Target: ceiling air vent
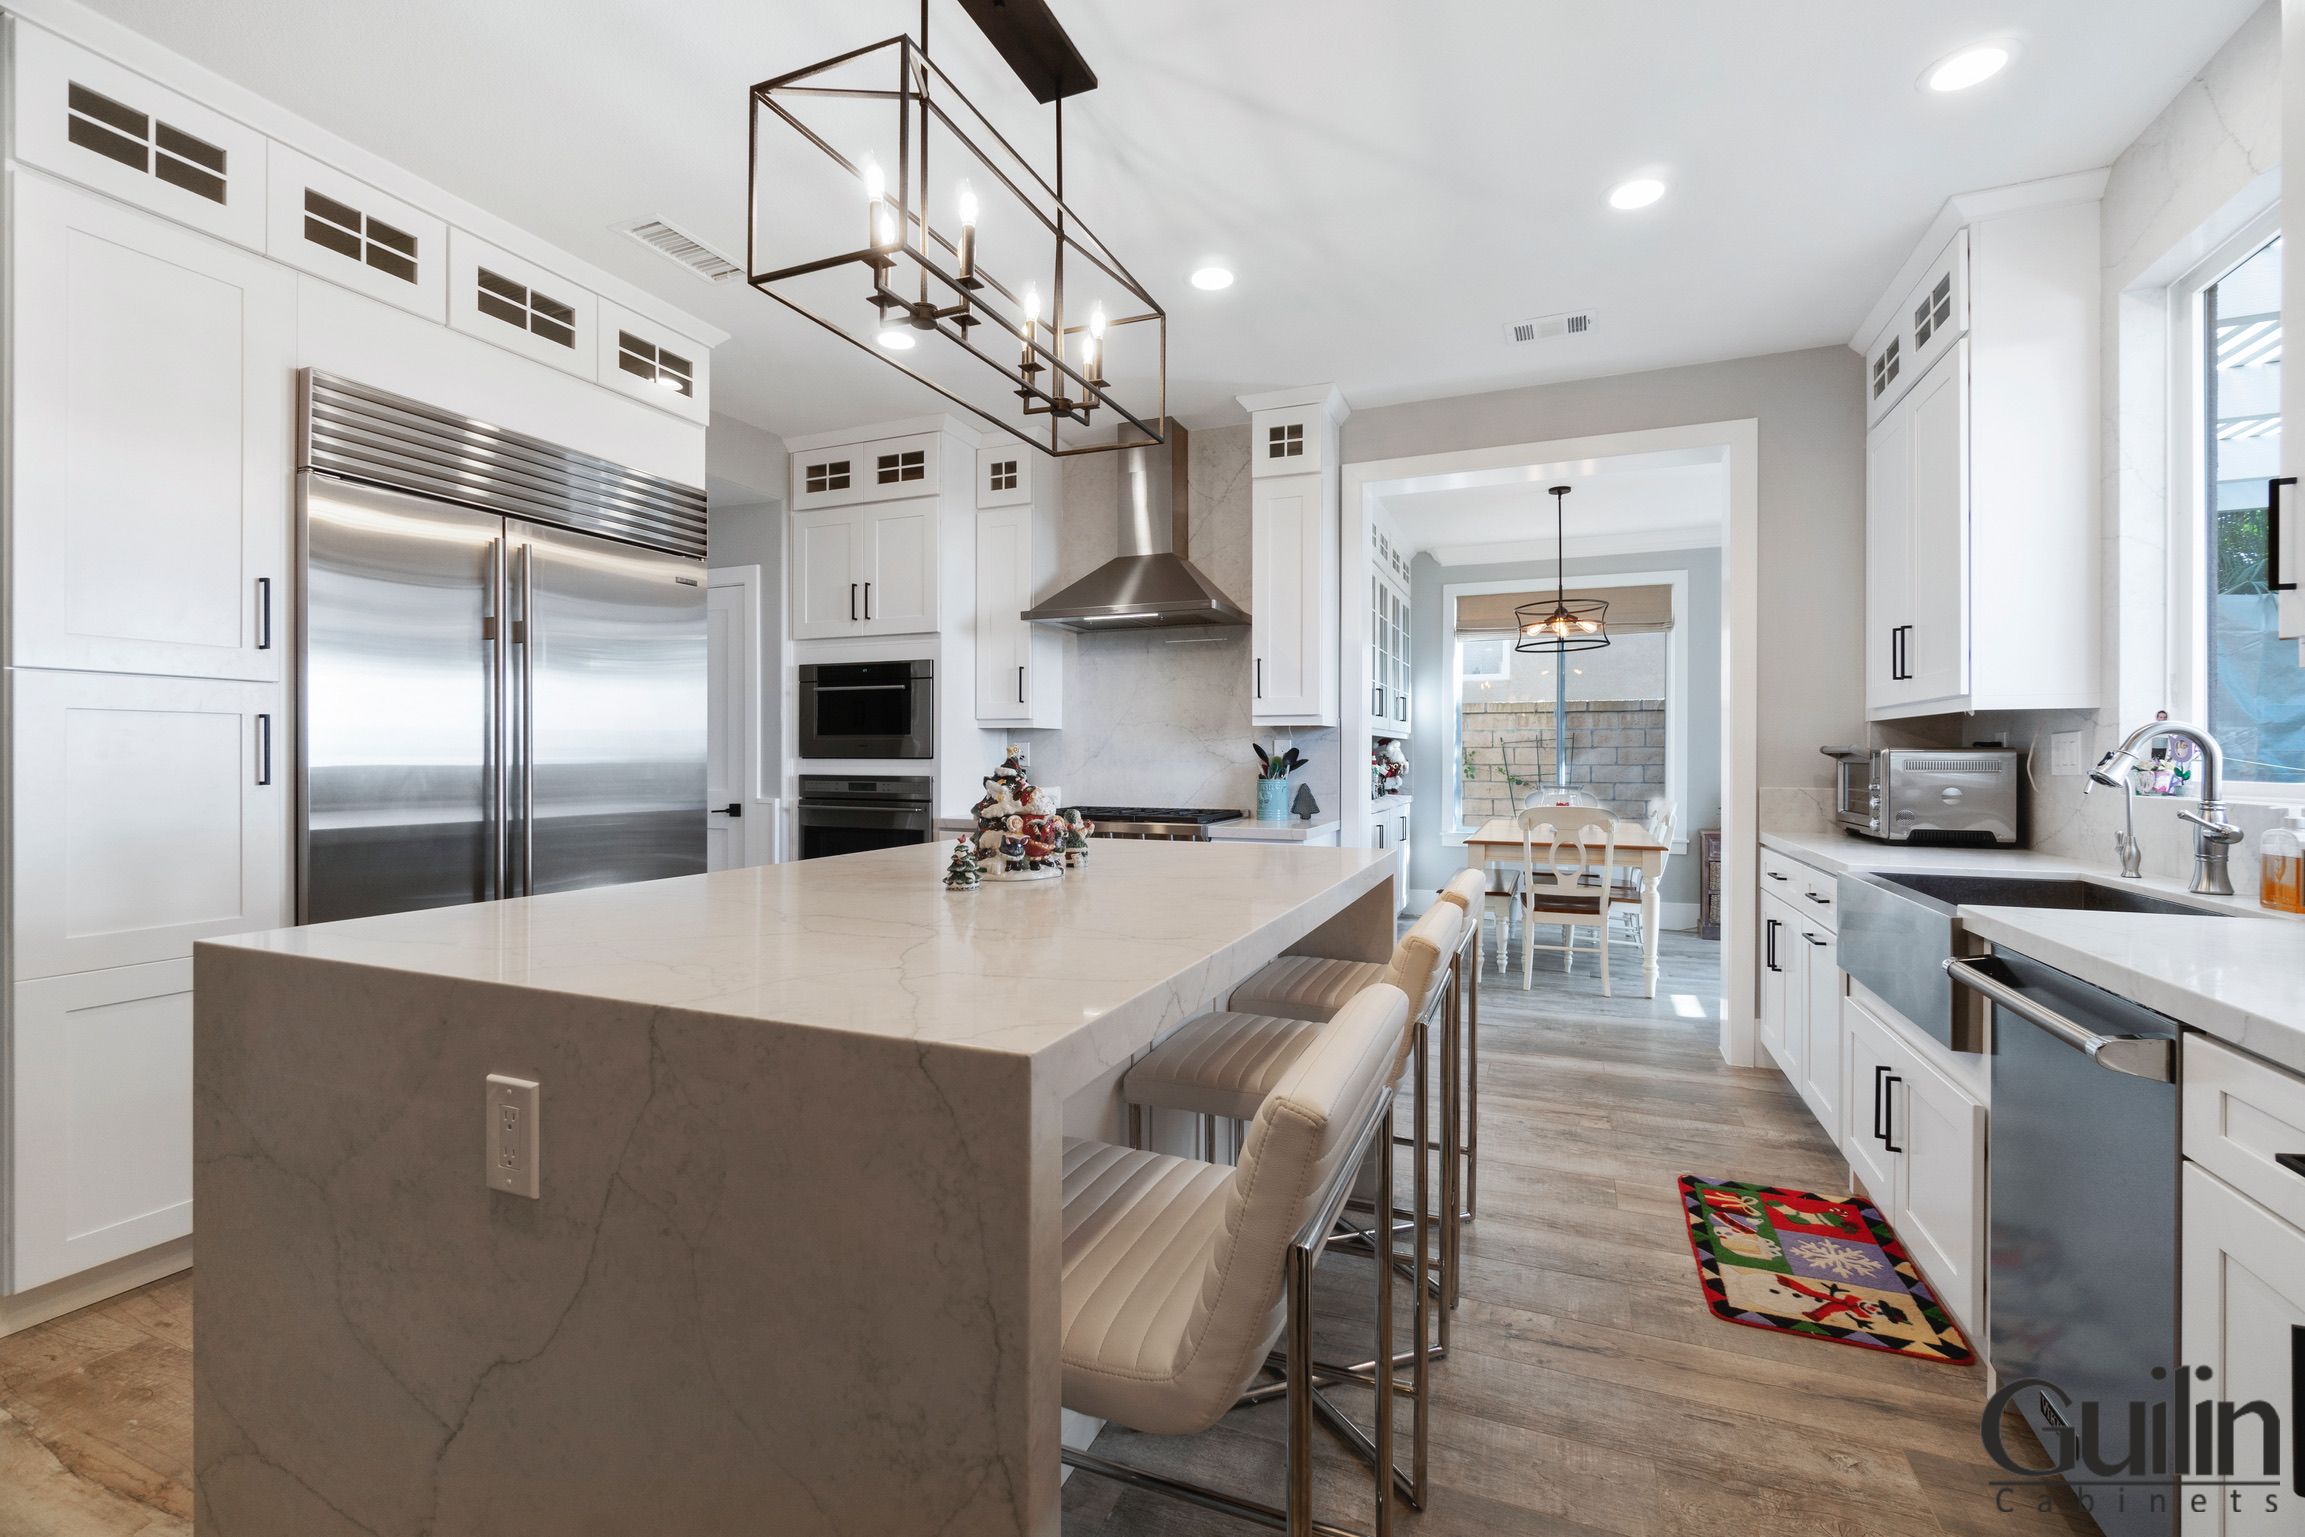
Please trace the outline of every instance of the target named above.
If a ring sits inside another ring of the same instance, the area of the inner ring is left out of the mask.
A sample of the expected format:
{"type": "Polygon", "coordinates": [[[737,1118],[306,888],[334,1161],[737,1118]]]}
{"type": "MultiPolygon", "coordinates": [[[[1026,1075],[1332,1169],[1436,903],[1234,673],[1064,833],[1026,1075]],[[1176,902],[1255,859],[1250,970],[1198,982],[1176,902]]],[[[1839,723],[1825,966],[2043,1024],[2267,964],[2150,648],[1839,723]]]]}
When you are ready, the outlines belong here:
{"type": "Polygon", "coordinates": [[[741,275],[742,269],[736,262],[679,228],[661,219],[640,219],[616,227],[636,240],[709,282],[718,283],[741,275]]]}
{"type": "Polygon", "coordinates": [[[1592,313],[1580,311],[1551,314],[1513,323],[1504,328],[1507,342],[1518,344],[1586,334],[1593,328],[1596,319],[1592,313]]]}

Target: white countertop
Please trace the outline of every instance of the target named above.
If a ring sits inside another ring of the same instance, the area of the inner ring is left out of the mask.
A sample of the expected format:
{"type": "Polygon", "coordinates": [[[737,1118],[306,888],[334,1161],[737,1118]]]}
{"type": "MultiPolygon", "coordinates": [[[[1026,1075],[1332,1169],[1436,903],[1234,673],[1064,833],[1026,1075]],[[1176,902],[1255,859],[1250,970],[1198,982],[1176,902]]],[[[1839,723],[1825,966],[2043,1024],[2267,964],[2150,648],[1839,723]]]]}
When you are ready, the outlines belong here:
{"type": "Polygon", "coordinates": [[[1247,817],[1233,821],[1210,824],[1208,830],[1211,841],[1235,842],[1301,843],[1315,835],[1338,829],[1341,819],[1337,815],[1324,813],[1310,818],[1292,818],[1281,822],[1269,822],[1247,817]]]}
{"type": "Polygon", "coordinates": [[[1096,840],[1084,871],[1041,882],[987,882],[973,891],[946,891],[939,881],[950,851],[936,843],[515,900],[449,907],[232,937],[216,944],[283,955],[849,1033],[892,1037],[1042,1059],[1062,1092],[1080,1086],[1264,964],[1391,876],[1391,855],[1374,849],[1096,840]]]}
{"type": "Polygon", "coordinates": [[[1372,798],[1370,806],[1371,812],[1381,812],[1409,806],[1413,803],[1413,793],[1401,792],[1372,798]]]}
{"type": "Polygon", "coordinates": [[[2305,1073],[2305,918],[2267,913],[2252,896],[2210,897],[2188,893],[2182,883],[2148,878],[2133,883],[2100,866],[2029,850],[1947,849],[1882,844],[1837,833],[1761,833],[1761,845],[1836,875],[1867,871],[2071,875],[2224,910],[2229,916],[2189,916],[1981,906],[1962,906],[1960,920],[1968,932],[2125,996],[2247,1051],[2305,1073]]]}

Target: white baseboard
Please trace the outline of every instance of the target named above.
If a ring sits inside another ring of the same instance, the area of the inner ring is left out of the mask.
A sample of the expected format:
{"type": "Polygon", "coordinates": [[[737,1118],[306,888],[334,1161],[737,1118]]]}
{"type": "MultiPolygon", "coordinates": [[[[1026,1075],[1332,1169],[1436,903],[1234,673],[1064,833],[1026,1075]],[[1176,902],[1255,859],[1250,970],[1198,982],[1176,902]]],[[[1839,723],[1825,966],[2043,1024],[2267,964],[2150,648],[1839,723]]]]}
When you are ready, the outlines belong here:
{"type": "Polygon", "coordinates": [[[193,1263],[193,1238],[188,1236],[100,1266],[0,1299],[0,1337],[11,1335],[190,1268],[193,1263]]]}

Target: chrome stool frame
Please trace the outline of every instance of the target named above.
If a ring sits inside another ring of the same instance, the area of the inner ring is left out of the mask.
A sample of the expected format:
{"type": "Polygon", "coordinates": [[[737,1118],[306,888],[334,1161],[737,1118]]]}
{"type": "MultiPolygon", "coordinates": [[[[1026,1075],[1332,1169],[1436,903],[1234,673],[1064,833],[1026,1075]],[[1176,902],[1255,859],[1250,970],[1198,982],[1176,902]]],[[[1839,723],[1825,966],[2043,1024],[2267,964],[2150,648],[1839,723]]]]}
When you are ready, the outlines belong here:
{"type": "Polygon", "coordinates": [[[1299,1537],[1391,1537],[1393,1494],[1401,1481],[1393,1465],[1393,1265],[1375,1265],[1375,1357],[1366,1385],[1374,1389],[1374,1433],[1363,1432],[1321,1389],[1349,1378],[1319,1367],[1312,1354],[1311,1280],[1314,1267],[1332,1240],[1360,1170],[1373,1158],[1380,1187],[1389,1190],[1394,1173],[1394,1106],[1397,1084],[1380,1097],[1366,1124],[1356,1132],[1334,1195],[1292,1240],[1286,1258],[1284,1350],[1278,1358],[1279,1383],[1250,1386],[1236,1402],[1236,1408],[1285,1396],[1288,1403],[1285,1499],[1281,1507],[1079,1451],[1063,1449],[1062,1462],[1083,1471],[1250,1521],[1299,1537]],[[1318,1521],[1312,1515],[1311,1431],[1316,1417],[1371,1466],[1375,1493],[1374,1525],[1368,1534],[1318,1521]]]}

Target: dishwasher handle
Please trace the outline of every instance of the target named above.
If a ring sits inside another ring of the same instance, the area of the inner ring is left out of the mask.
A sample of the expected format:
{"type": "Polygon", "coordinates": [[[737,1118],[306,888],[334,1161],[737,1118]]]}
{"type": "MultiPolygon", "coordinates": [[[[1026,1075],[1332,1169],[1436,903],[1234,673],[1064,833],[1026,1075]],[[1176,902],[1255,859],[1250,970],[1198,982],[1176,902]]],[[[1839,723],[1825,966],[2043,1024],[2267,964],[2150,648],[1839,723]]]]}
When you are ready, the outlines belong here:
{"type": "Polygon", "coordinates": [[[2114,1072],[2158,1082],[2174,1082],[2175,1041],[2167,1037],[2101,1035],[2057,1011],[2020,993],[2007,981],[1985,968],[1996,965],[1990,959],[1974,960],[1948,956],[1942,966],[1955,983],[1968,988],[2042,1029],[2053,1039],[2090,1057],[2095,1064],[2114,1072]]]}

